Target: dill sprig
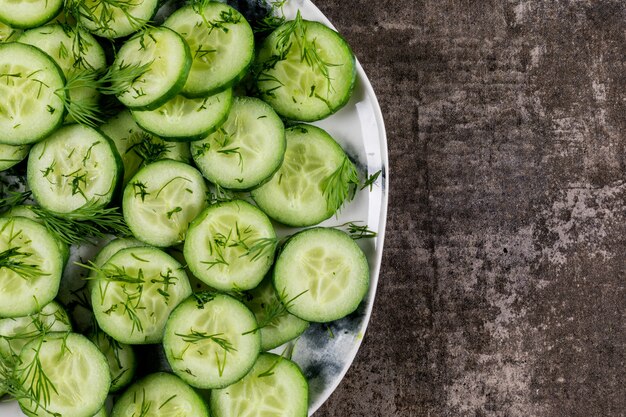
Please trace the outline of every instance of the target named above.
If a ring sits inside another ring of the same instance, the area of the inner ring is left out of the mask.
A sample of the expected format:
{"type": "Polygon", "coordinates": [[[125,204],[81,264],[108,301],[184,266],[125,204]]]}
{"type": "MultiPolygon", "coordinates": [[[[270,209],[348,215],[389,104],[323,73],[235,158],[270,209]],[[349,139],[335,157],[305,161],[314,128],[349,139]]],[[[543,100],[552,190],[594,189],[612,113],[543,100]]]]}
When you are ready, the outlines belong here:
{"type": "MultiPolygon", "coordinates": [[[[257,332],[263,328],[268,326],[277,324],[277,321],[288,314],[288,309],[291,308],[296,300],[309,291],[307,290],[303,291],[285,302],[280,301],[287,299],[286,289],[283,289],[279,297],[274,298],[271,303],[266,303],[262,311],[261,319],[258,322],[257,327],[242,334],[244,335],[257,332]]],[[[259,319],[258,315],[256,319],[259,319]]]]}
{"type": "Polygon", "coordinates": [[[322,191],[327,203],[328,210],[337,211],[345,202],[353,199],[359,182],[357,171],[354,165],[346,155],[339,167],[322,182],[322,191]]]}
{"type": "Polygon", "coordinates": [[[223,202],[227,202],[233,200],[235,197],[234,193],[222,187],[218,184],[213,184],[215,192],[210,191],[212,190],[207,191],[206,196],[207,205],[211,205],[223,202]]]}
{"type": "Polygon", "coordinates": [[[251,260],[255,261],[261,258],[266,255],[272,257],[281,239],[275,238],[259,238],[252,243],[244,254],[240,255],[240,257],[252,257],[251,260]]]}
{"type": "Polygon", "coordinates": [[[266,2],[269,9],[265,17],[261,19],[250,22],[255,35],[262,37],[266,36],[284,23],[286,19],[284,15],[283,8],[287,1],[288,0],[275,0],[266,2]]]}
{"type": "Polygon", "coordinates": [[[126,224],[122,215],[117,208],[100,208],[94,200],[70,213],[67,213],[62,215],[51,212],[39,206],[33,206],[32,210],[39,218],[50,232],[51,232],[62,241],[68,244],[79,244],[103,237],[109,234],[127,236],[131,234],[130,230],[126,224]]]}
{"type": "Polygon", "coordinates": [[[4,268],[12,271],[25,279],[34,279],[41,276],[47,276],[47,273],[43,273],[38,265],[26,263],[25,260],[33,254],[29,252],[21,252],[19,247],[12,247],[0,253],[0,271],[4,268]]]}
{"type": "Polygon", "coordinates": [[[16,206],[23,204],[27,200],[31,197],[31,191],[17,192],[13,191],[9,191],[4,193],[0,201],[0,213],[4,213],[4,212],[9,210],[16,206]]]}
{"type": "Polygon", "coordinates": [[[378,171],[368,176],[359,189],[362,190],[368,187],[369,187],[370,192],[372,191],[373,187],[373,186],[378,179],[382,172],[382,170],[378,170],[378,171]]]}
{"type": "Polygon", "coordinates": [[[132,9],[140,5],[143,0],[100,0],[96,1],[90,6],[83,0],[65,0],[65,8],[66,12],[74,16],[80,25],[80,17],[84,18],[94,23],[98,28],[102,32],[108,36],[116,34],[111,25],[117,17],[116,14],[120,11],[135,30],[147,26],[148,21],[137,17],[132,14],[132,9]]]}
{"type": "Polygon", "coordinates": [[[155,139],[150,135],[144,132],[136,132],[140,136],[140,140],[135,142],[127,151],[126,153],[133,152],[142,159],[144,164],[149,164],[164,158],[167,153],[173,146],[172,144],[168,144],[163,141],[159,141],[155,139]]]}
{"type": "Polygon", "coordinates": [[[175,335],[181,337],[183,341],[187,343],[196,344],[203,341],[210,341],[218,345],[222,349],[226,352],[236,351],[236,350],[230,341],[222,337],[223,333],[209,334],[208,333],[194,330],[191,328],[189,333],[185,334],[175,333],[175,335]]]}
{"type": "Polygon", "coordinates": [[[339,226],[347,229],[347,233],[349,234],[352,239],[356,240],[366,238],[373,238],[377,237],[377,233],[369,229],[367,225],[359,225],[354,222],[348,222],[339,226]]]}

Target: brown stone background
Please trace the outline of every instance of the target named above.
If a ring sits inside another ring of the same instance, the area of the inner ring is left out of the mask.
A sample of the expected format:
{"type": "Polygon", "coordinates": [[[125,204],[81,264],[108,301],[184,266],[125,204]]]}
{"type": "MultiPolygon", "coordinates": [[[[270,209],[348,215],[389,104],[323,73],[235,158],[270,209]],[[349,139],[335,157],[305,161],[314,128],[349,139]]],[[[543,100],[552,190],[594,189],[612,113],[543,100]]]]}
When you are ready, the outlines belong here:
{"type": "Polygon", "coordinates": [[[362,349],[344,381],[315,417],[390,416],[547,416],[626,416],[626,200],[626,1],[576,0],[567,1],[473,0],[319,0],[315,2],[347,38],[373,83],[383,110],[389,139],[391,191],[385,254],[374,312],[362,349]]]}

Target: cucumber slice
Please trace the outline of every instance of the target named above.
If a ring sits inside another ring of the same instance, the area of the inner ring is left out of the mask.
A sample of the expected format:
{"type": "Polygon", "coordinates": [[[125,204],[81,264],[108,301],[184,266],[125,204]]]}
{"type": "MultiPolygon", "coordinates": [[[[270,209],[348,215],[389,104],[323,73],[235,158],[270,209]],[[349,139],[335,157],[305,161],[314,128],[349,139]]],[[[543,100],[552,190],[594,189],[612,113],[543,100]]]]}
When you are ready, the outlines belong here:
{"type": "Polygon", "coordinates": [[[18,376],[25,388],[34,390],[33,397],[38,399],[39,405],[30,398],[18,398],[19,403],[26,415],[41,417],[91,417],[103,407],[108,391],[110,383],[109,369],[105,358],[95,345],[82,335],[71,333],[51,333],[35,340],[24,347],[19,358],[18,376]]]}
{"type": "Polygon", "coordinates": [[[193,387],[207,389],[220,388],[230,385],[244,376],[255,363],[260,350],[260,337],[258,333],[244,333],[257,326],[254,316],[246,306],[232,297],[222,294],[205,292],[198,293],[181,303],[174,311],[167,322],[163,341],[167,359],[175,374],[193,387]]]}
{"type": "Polygon", "coordinates": [[[235,200],[210,206],[194,220],[189,229],[184,245],[184,255],[190,269],[194,275],[211,287],[222,291],[245,290],[256,287],[272,265],[274,253],[271,249],[275,248],[276,234],[270,221],[264,213],[254,206],[242,200],[235,200]]]}
{"type": "Polygon", "coordinates": [[[266,101],[282,116],[288,119],[303,121],[313,121],[320,120],[336,112],[348,102],[354,87],[356,78],[355,58],[349,46],[338,33],[320,23],[303,20],[298,13],[296,20],[285,23],[274,31],[263,44],[259,52],[257,64],[260,70],[257,79],[257,85],[261,98],[266,101]]]}
{"type": "Polygon", "coordinates": [[[187,276],[181,264],[165,253],[155,248],[147,247],[136,247],[121,250],[114,255],[101,267],[95,267],[99,271],[96,276],[95,285],[91,292],[91,299],[95,317],[101,329],[119,342],[127,344],[143,344],[158,343],[162,340],[165,323],[171,311],[183,300],[192,293],[187,276]]]}
{"type": "Polygon", "coordinates": [[[158,5],[158,0],[120,0],[115,2],[108,0],[69,0],[70,5],[69,8],[82,25],[95,35],[111,39],[123,37],[131,34],[145,26],[155,13],[158,5]]]}
{"type": "MultiPolygon", "coordinates": [[[[93,262],[94,265],[98,267],[102,267],[113,255],[123,249],[135,247],[142,247],[147,245],[143,242],[132,238],[118,238],[111,241],[100,250],[93,262]]],[[[91,271],[87,281],[89,292],[94,288],[96,275],[95,271],[91,271]]]]}
{"type": "Polygon", "coordinates": [[[286,243],[278,257],[274,269],[273,282],[279,296],[289,312],[305,320],[315,322],[327,322],[337,320],[355,311],[367,292],[369,285],[369,268],[367,260],[363,252],[350,236],[339,230],[327,228],[314,228],[296,234],[286,243]]]}
{"type": "Polygon", "coordinates": [[[227,118],[232,104],[232,90],[228,89],[220,93],[203,98],[189,99],[179,94],[155,110],[133,110],[132,115],[138,125],[147,131],[166,140],[186,142],[203,139],[218,128],[227,118]]]}
{"type": "Polygon", "coordinates": [[[148,376],[132,385],[118,400],[113,407],[111,417],[136,417],[140,416],[161,417],[209,417],[208,409],[199,395],[179,378],[173,375],[165,373],[156,373],[148,376]]]}
{"type": "Polygon", "coordinates": [[[0,319],[0,356],[7,358],[19,355],[25,346],[45,333],[56,332],[70,332],[72,328],[69,317],[61,305],[53,301],[43,307],[41,311],[22,317],[0,319]]]}
{"type": "Polygon", "coordinates": [[[190,223],[206,206],[206,198],[207,188],[201,174],[194,168],[181,162],[166,160],[162,160],[148,165],[140,170],[130,181],[125,188],[123,196],[123,207],[124,217],[130,229],[138,239],[155,246],[164,247],[171,246],[184,240],[190,223]]]}
{"type": "Polygon", "coordinates": [[[259,331],[261,335],[261,351],[267,351],[273,349],[285,343],[298,337],[309,327],[309,323],[289,313],[277,295],[273,285],[271,275],[268,275],[255,289],[248,291],[243,299],[244,304],[252,311],[256,318],[258,324],[258,328],[252,331],[259,331]]]}
{"type": "Polygon", "coordinates": [[[94,415],[93,417],[106,417],[108,416],[107,412],[106,407],[102,407],[99,412],[94,415]]]}
{"type": "Polygon", "coordinates": [[[65,81],[62,72],[54,61],[46,54],[37,48],[19,43],[5,43],[0,45],[0,95],[3,99],[0,103],[0,143],[11,145],[21,145],[33,143],[41,140],[57,128],[63,122],[65,93],[63,89],[65,81]]]}
{"type": "Polygon", "coordinates": [[[130,383],[134,376],[137,363],[132,346],[118,342],[102,331],[97,331],[89,337],[90,339],[99,349],[105,356],[109,367],[111,378],[111,385],[109,391],[114,392],[118,391],[130,383]]]}
{"type": "Polygon", "coordinates": [[[62,127],[46,139],[33,147],[29,156],[27,171],[27,180],[34,197],[41,206],[56,213],[69,213],[88,204],[96,206],[105,206],[110,202],[122,174],[122,166],[120,158],[110,140],[95,129],[82,125],[75,124],[62,127]]]}
{"type": "Polygon", "coordinates": [[[0,144],[0,171],[6,170],[12,167],[20,162],[26,158],[30,149],[30,145],[8,145],[0,144]]]}
{"type": "Polygon", "coordinates": [[[328,133],[321,129],[310,125],[297,125],[286,130],[287,146],[283,163],[271,180],[252,191],[252,197],[262,210],[273,219],[290,226],[311,226],[331,217],[352,194],[359,179],[354,166],[342,149],[328,133]]]}
{"type": "Polygon", "coordinates": [[[156,109],[180,92],[187,79],[191,65],[191,53],[188,46],[181,36],[174,31],[165,27],[152,27],[137,34],[125,43],[118,52],[112,68],[121,70],[126,67],[133,66],[141,67],[147,66],[146,70],[138,77],[129,82],[113,81],[113,88],[124,91],[116,97],[125,105],[130,108],[143,109],[156,109]]]}
{"type": "Polygon", "coordinates": [[[19,317],[28,315],[40,310],[44,306],[52,301],[57,295],[63,268],[63,256],[56,240],[44,226],[24,217],[14,217],[10,218],[0,218],[0,317],[19,317]]]}
{"type": "Polygon", "coordinates": [[[271,177],[281,165],[285,150],[286,143],[283,123],[270,106],[258,99],[245,97],[236,97],[227,120],[218,130],[203,140],[191,143],[191,151],[196,164],[206,178],[212,182],[229,189],[246,190],[259,185],[271,177]]]}
{"type": "Polygon", "coordinates": [[[254,53],[254,37],[251,27],[240,13],[228,5],[217,2],[202,2],[197,5],[182,7],[174,13],[164,22],[164,26],[171,28],[180,34],[189,45],[193,58],[191,70],[187,81],[183,89],[183,94],[189,97],[200,97],[212,94],[232,86],[244,76],[248,67],[252,61],[254,53]]]}
{"type": "Polygon", "coordinates": [[[15,28],[25,29],[40,26],[53,19],[61,10],[63,6],[63,0],[32,0],[26,1],[4,0],[0,0],[0,21],[15,28]]]}
{"type": "Polygon", "coordinates": [[[211,412],[213,417],[238,417],[242,416],[251,417],[282,416],[287,417],[306,417],[308,413],[308,384],[299,367],[290,360],[273,354],[263,353],[259,357],[251,371],[240,381],[224,389],[216,389],[211,392],[210,403],[211,412]]]}
{"type": "Polygon", "coordinates": [[[159,138],[149,134],[139,127],[132,117],[129,111],[125,110],[110,119],[103,125],[99,128],[115,143],[116,148],[122,159],[124,166],[124,178],[123,183],[125,186],[143,165],[163,159],[170,159],[187,163],[191,160],[189,145],[183,142],[166,142],[159,138]]]}
{"type": "Polygon", "coordinates": [[[21,30],[12,27],[0,21],[0,43],[16,41],[15,40],[19,37],[22,32],[21,30]]]}

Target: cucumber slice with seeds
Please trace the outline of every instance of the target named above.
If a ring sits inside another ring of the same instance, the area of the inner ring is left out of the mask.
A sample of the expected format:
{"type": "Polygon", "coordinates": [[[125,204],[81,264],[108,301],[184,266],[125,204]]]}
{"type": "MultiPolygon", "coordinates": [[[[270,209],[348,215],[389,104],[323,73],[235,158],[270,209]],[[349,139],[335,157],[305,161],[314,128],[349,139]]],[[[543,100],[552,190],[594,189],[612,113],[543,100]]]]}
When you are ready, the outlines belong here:
{"type": "Polygon", "coordinates": [[[194,168],[181,162],[168,160],[158,161],[143,168],[131,179],[125,188],[123,196],[123,207],[124,217],[130,229],[137,238],[149,244],[161,247],[171,246],[184,240],[190,223],[206,206],[206,198],[207,188],[201,174],[194,168]]]}
{"type": "Polygon", "coordinates": [[[69,213],[86,205],[104,206],[110,202],[122,174],[122,164],[118,154],[110,140],[95,129],[82,125],[67,125],[58,130],[45,140],[34,146],[30,153],[27,170],[28,183],[36,200],[42,207],[57,213],[69,213]]]}
{"type": "Polygon", "coordinates": [[[122,0],[114,2],[107,0],[81,0],[68,3],[72,4],[70,8],[75,16],[77,16],[80,23],[95,35],[112,39],[129,35],[140,29],[146,25],[155,13],[158,4],[158,0],[122,0]]]}
{"type": "Polygon", "coordinates": [[[62,123],[64,115],[64,102],[66,98],[64,90],[65,78],[57,65],[47,54],[32,46],[19,43],[5,43],[0,45],[0,95],[3,99],[0,103],[0,143],[11,145],[21,145],[34,143],[46,137],[62,123]]]}
{"type": "Polygon", "coordinates": [[[227,120],[218,130],[203,140],[191,143],[191,151],[196,164],[206,178],[212,182],[226,188],[240,190],[246,190],[259,185],[271,177],[281,165],[285,149],[285,136],[283,123],[270,106],[258,99],[245,97],[235,98],[227,120]]]}
{"type": "Polygon", "coordinates": [[[61,10],[63,6],[63,0],[32,0],[26,1],[4,0],[0,0],[0,21],[15,28],[25,29],[40,26],[53,19],[61,10]]]}
{"type": "Polygon", "coordinates": [[[95,285],[91,292],[91,299],[95,317],[101,329],[119,342],[127,344],[146,344],[157,343],[162,340],[165,323],[172,310],[192,293],[187,276],[181,264],[165,253],[153,247],[136,247],[121,250],[114,255],[101,267],[95,267],[97,271],[95,285]]]}
{"type": "Polygon", "coordinates": [[[155,110],[133,110],[132,115],[138,125],[147,131],[166,140],[186,142],[203,139],[218,128],[227,118],[232,104],[232,90],[228,89],[220,93],[207,97],[192,99],[186,98],[179,94],[155,110]]]}
{"type": "Polygon", "coordinates": [[[290,238],[283,248],[277,259],[274,269],[273,280],[277,293],[289,312],[305,320],[316,322],[328,322],[342,318],[356,310],[359,304],[366,295],[369,285],[369,266],[364,253],[349,235],[336,229],[324,228],[315,228],[303,231],[290,238]]]}
{"type": "Polygon", "coordinates": [[[14,166],[26,158],[30,149],[30,145],[8,145],[0,144],[0,171],[6,170],[14,166]]]}
{"type": "Polygon", "coordinates": [[[114,392],[118,391],[130,383],[134,376],[137,363],[132,346],[118,342],[103,332],[98,331],[90,336],[90,340],[94,343],[105,356],[109,367],[111,378],[111,385],[109,391],[114,392]]]}
{"type": "Polygon", "coordinates": [[[0,218],[0,317],[17,317],[29,315],[39,310],[54,299],[58,291],[63,268],[63,255],[56,240],[45,227],[32,220],[22,217],[13,217],[9,218],[0,218]]]}
{"type": "Polygon", "coordinates": [[[141,32],[125,42],[118,52],[112,68],[120,70],[129,66],[147,66],[146,70],[141,75],[130,82],[113,82],[113,87],[123,91],[116,96],[126,107],[140,109],[156,109],[180,92],[187,79],[191,65],[191,54],[188,46],[181,36],[174,31],[165,27],[153,27],[141,32]]]}
{"type": "Polygon", "coordinates": [[[251,27],[242,15],[230,6],[217,2],[204,2],[194,6],[186,6],[176,11],[165,21],[164,25],[178,32],[185,40],[189,44],[193,59],[192,67],[187,81],[183,89],[183,94],[189,97],[199,97],[209,95],[230,87],[240,80],[244,75],[253,58],[254,52],[254,37],[251,27]]]}
{"type": "Polygon", "coordinates": [[[251,371],[242,379],[236,383],[224,389],[216,389],[211,392],[210,403],[211,412],[213,417],[263,417],[270,416],[293,417],[306,417],[308,413],[308,384],[299,367],[290,360],[273,354],[263,353],[259,357],[251,371]]]}
{"type": "Polygon", "coordinates": [[[167,323],[163,341],[167,359],[174,373],[190,385],[198,388],[209,389],[225,387],[235,382],[244,376],[254,364],[259,353],[260,337],[258,333],[246,331],[257,326],[254,316],[246,306],[229,295],[205,292],[196,294],[183,302],[171,315],[167,323]]]}
{"type": "Polygon", "coordinates": [[[270,221],[264,213],[254,206],[242,200],[235,200],[210,206],[194,220],[189,229],[184,245],[184,255],[190,269],[194,275],[211,287],[222,291],[245,290],[256,287],[270,268],[274,258],[274,251],[276,234],[270,221]],[[256,246],[264,248],[257,251],[252,249],[256,246]]]}

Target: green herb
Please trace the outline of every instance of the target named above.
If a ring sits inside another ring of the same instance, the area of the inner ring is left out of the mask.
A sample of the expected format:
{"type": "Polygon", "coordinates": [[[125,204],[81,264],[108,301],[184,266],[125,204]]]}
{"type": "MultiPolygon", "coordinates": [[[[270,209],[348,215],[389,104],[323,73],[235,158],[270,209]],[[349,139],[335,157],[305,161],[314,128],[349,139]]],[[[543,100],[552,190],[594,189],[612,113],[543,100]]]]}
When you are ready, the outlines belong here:
{"type": "Polygon", "coordinates": [[[156,139],[144,132],[136,132],[139,136],[140,140],[132,140],[134,143],[125,153],[133,152],[142,159],[144,164],[149,164],[162,159],[167,155],[168,151],[174,147],[174,145],[156,139]]]}
{"type": "Polygon", "coordinates": [[[275,298],[271,303],[265,305],[263,309],[263,313],[257,316],[259,326],[242,334],[244,335],[254,333],[265,327],[272,325],[276,325],[279,319],[289,314],[287,309],[291,308],[296,300],[307,292],[308,290],[304,291],[283,303],[281,300],[287,299],[286,289],[283,289],[279,297],[275,298]]]}
{"type": "Polygon", "coordinates": [[[357,171],[353,163],[345,156],[340,166],[328,177],[323,181],[322,186],[323,194],[326,200],[329,210],[337,211],[345,201],[352,200],[356,192],[356,188],[359,183],[357,171]]]}
{"type": "Polygon", "coordinates": [[[371,193],[374,184],[382,173],[382,170],[378,170],[378,171],[371,175],[367,177],[366,181],[363,183],[360,189],[362,190],[368,187],[369,187],[371,193]]]}
{"type": "Polygon", "coordinates": [[[0,201],[0,214],[11,209],[16,206],[23,204],[27,200],[32,196],[30,191],[19,192],[11,191],[4,192],[4,189],[0,201]]]}
{"type": "Polygon", "coordinates": [[[272,256],[274,253],[279,243],[280,239],[276,238],[260,238],[256,240],[248,247],[246,252],[239,257],[247,257],[252,256],[251,260],[255,261],[265,256],[272,256]]]}
{"type": "Polygon", "coordinates": [[[376,232],[369,230],[367,225],[358,225],[354,222],[347,222],[339,227],[346,227],[349,235],[355,240],[366,238],[374,238],[378,235],[376,232]]]}

